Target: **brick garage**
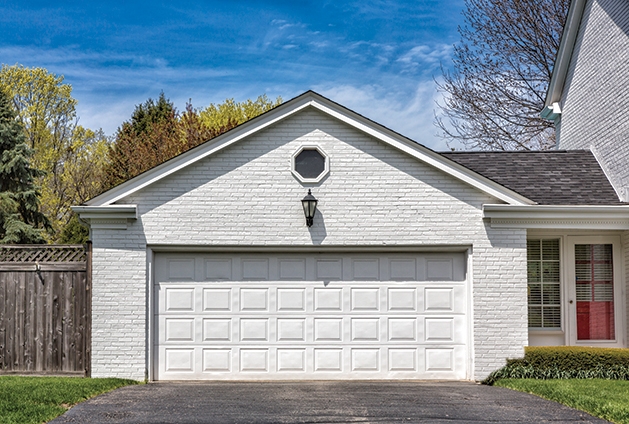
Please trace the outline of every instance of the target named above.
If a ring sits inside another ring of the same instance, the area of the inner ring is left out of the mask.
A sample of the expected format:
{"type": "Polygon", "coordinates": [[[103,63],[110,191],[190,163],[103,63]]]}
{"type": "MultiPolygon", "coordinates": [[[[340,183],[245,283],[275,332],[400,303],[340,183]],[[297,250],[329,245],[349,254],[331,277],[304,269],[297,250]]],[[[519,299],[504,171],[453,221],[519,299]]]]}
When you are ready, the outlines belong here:
{"type": "MultiPolygon", "coordinates": [[[[386,307],[387,284],[381,274],[367,282],[351,274],[330,282],[314,273],[283,287],[272,265],[260,280],[215,278],[201,269],[217,255],[273,259],[297,254],[296,259],[306,264],[310,258],[325,255],[347,267],[364,257],[375,258],[382,273],[390,258],[415,258],[416,278],[407,278],[408,287],[415,296],[417,346],[426,332],[422,312],[437,318],[451,319],[444,311],[424,311],[424,287],[453,289],[455,278],[432,279],[419,271],[424,256],[458,254],[464,258],[462,268],[464,330],[455,343],[464,347],[464,355],[443,366],[443,378],[480,379],[503,364],[506,358],[520,356],[529,339],[527,312],[527,226],[518,225],[491,225],[499,221],[483,212],[485,204],[533,208],[536,202],[495,181],[426,148],[310,91],[275,109],[128,182],[74,209],[90,223],[93,243],[93,315],[92,376],[163,379],[171,366],[178,378],[217,379],[225,376],[217,371],[204,371],[203,351],[225,350],[232,378],[318,379],[310,360],[284,374],[278,364],[278,289],[303,290],[306,314],[290,316],[296,320],[317,320],[315,301],[308,289],[330,290],[343,286],[340,310],[324,317],[341,319],[341,341],[325,343],[305,330],[298,349],[340,349],[343,372],[337,378],[390,378],[388,320],[396,316],[386,307]],[[376,352],[376,371],[359,370],[352,361],[353,318],[369,319],[369,313],[354,315],[352,288],[375,287],[379,324],[376,339],[359,347],[376,352]],[[304,183],[292,173],[292,158],[303,146],[319,148],[329,159],[329,170],[317,183],[304,183]],[[268,320],[258,328],[263,335],[253,344],[244,343],[245,300],[238,296],[243,289],[265,289],[263,313],[251,319],[268,320]],[[214,283],[230,290],[229,313],[216,314],[205,307],[203,294],[187,297],[183,293],[205,293],[214,283]],[[204,338],[205,325],[216,319],[229,320],[228,338],[219,343],[204,338]],[[306,227],[301,202],[308,189],[319,199],[313,227],[306,227]],[[241,350],[242,346],[268,352],[256,370],[249,371],[241,350]],[[174,295],[173,333],[170,337],[164,315],[169,307],[159,284],[166,284],[174,295]],[[156,272],[170,256],[189,263],[191,268],[175,268],[165,277],[156,272]],[[161,362],[168,351],[163,343],[181,338],[181,344],[172,344],[172,362],[161,362]]],[[[439,378],[439,373],[428,373],[428,361],[417,348],[414,372],[401,378],[439,378]]],[[[434,344],[446,354],[450,348],[447,330],[442,341],[434,344]]],[[[244,272],[233,259],[230,270],[244,272]]]]}

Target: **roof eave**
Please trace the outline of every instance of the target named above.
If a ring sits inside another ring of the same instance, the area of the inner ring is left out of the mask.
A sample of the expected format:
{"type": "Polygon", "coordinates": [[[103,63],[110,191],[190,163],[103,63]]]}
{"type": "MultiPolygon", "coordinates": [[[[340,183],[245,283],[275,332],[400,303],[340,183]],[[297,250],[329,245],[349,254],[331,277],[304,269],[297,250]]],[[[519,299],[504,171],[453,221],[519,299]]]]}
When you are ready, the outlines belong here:
{"type": "Polygon", "coordinates": [[[586,229],[609,230],[629,230],[629,205],[610,206],[605,205],[517,205],[487,204],[483,207],[483,218],[489,219],[492,228],[558,229],[586,229]]]}
{"type": "Polygon", "coordinates": [[[138,215],[137,209],[137,205],[109,205],[107,206],[72,206],[71,209],[80,216],[81,219],[137,219],[138,215]]]}

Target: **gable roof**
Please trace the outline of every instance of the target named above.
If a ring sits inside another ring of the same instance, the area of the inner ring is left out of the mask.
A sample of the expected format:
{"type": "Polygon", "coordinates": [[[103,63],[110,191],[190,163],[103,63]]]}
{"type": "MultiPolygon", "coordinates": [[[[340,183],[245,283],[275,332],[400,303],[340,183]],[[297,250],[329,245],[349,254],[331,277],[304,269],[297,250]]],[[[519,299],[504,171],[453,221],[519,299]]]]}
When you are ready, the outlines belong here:
{"type": "Polygon", "coordinates": [[[554,103],[559,102],[561,98],[571,59],[578,33],[581,21],[587,0],[572,0],[566,20],[552,74],[546,95],[544,108],[540,113],[543,118],[555,120],[560,112],[557,107],[553,107],[554,103]]]}
{"type": "Polygon", "coordinates": [[[548,151],[486,152],[462,152],[442,153],[447,157],[504,186],[542,205],[623,205],[593,154],[588,150],[577,150],[565,151],[553,150],[548,151]]]}
{"type": "Polygon", "coordinates": [[[312,91],[308,91],[243,124],[131,179],[99,195],[84,204],[91,206],[105,206],[110,205],[176,172],[293,115],[306,108],[313,108],[346,124],[394,148],[404,152],[424,163],[441,171],[509,204],[520,205],[534,204],[535,202],[516,192],[412,140],[312,91]]]}

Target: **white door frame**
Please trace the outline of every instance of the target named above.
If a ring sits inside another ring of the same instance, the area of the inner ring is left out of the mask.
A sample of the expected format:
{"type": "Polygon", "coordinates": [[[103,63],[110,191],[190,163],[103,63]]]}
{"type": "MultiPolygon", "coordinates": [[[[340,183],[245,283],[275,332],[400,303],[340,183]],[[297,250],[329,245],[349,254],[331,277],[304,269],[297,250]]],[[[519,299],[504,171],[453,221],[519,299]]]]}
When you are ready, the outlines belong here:
{"type": "Polygon", "coordinates": [[[625,319],[625,288],[624,263],[622,252],[621,238],[617,235],[602,235],[598,236],[566,236],[566,254],[564,267],[567,295],[566,309],[567,313],[566,326],[567,344],[575,346],[618,347],[625,347],[626,324],[625,319]],[[576,301],[575,244],[612,244],[614,287],[614,320],[615,340],[598,340],[577,341],[576,301]]]}

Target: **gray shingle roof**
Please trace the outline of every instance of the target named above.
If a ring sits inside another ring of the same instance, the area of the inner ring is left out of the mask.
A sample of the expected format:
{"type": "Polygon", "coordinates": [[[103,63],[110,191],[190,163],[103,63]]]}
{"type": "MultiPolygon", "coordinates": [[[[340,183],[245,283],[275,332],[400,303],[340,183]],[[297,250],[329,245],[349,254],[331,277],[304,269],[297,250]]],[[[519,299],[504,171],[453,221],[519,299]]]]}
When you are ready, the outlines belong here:
{"type": "Polygon", "coordinates": [[[618,205],[622,204],[593,154],[587,150],[573,150],[569,151],[553,150],[547,151],[500,152],[447,152],[442,155],[542,205],[618,205]]]}

